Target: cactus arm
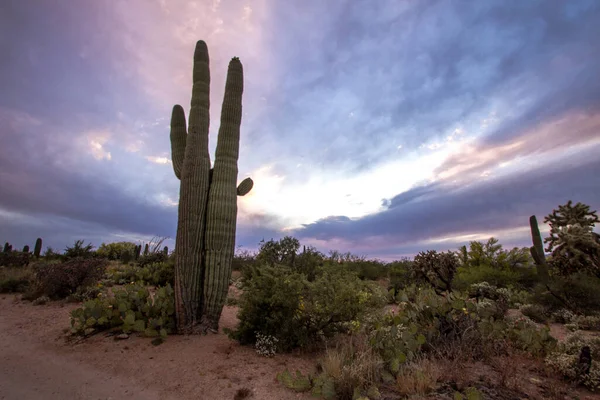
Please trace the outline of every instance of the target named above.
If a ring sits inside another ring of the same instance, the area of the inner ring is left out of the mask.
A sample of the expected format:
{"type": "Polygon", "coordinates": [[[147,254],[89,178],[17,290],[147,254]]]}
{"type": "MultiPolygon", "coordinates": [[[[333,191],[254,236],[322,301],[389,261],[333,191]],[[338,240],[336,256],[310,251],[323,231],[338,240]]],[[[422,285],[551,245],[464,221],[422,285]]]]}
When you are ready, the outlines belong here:
{"type": "Polygon", "coordinates": [[[246,178],[238,185],[237,190],[237,196],[244,196],[248,193],[250,192],[253,187],[253,180],[250,178],[246,178]]]}
{"type": "Polygon", "coordinates": [[[179,179],[181,179],[181,171],[183,166],[187,135],[185,115],[183,108],[179,105],[175,105],[172,110],[171,123],[171,131],[170,135],[172,155],[172,161],[175,175],[179,179]]]}
{"type": "Polygon", "coordinates": [[[227,294],[231,269],[231,264],[235,248],[236,219],[237,215],[237,183],[240,131],[242,113],[243,71],[241,62],[236,57],[230,61],[227,75],[225,91],[221,114],[221,124],[219,130],[212,181],[209,192],[206,227],[205,252],[205,269],[203,323],[207,328],[214,331],[218,329],[218,323],[227,294]]]}

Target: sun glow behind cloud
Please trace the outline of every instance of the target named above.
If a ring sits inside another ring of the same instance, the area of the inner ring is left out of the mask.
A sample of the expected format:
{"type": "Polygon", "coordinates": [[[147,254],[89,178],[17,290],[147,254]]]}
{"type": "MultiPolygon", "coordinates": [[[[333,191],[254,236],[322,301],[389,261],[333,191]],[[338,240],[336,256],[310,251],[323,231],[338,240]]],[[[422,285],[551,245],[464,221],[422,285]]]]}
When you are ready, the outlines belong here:
{"type": "Polygon", "coordinates": [[[458,152],[463,144],[459,142],[448,142],[435,148],[401,155],[395,160],[373,165],[369,169],[354,175],[343,171],[317,168],[309,166],[310,174],[304,183],[296,183],[286,184],[286,177],[275,173],[272,166],[263,166],[249,175],[256,181],[253,190],[244,198],[240,210],[242,221],[245,214],[267,214],[279,217],[282,223],[278,228],[290,230],[329,216],[341,215],[351,218],[358,218],[380,211],[384,208],[382,201],[403,192],[420,183],[433,181],[435,177],[434,171],[452,154],[458,152]]]}

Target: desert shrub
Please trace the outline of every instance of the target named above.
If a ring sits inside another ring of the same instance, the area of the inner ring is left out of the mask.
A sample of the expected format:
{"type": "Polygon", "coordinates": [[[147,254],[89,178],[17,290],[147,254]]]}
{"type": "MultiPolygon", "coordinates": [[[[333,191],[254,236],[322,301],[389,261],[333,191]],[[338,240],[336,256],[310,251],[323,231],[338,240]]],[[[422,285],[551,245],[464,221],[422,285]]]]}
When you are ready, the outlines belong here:
{"type": "Polygon", "coordinates": [[[562,308],[552,313],[550,317],[552,321],[556,322],[557,323],[568,324],[572,323],[575,318],[575,314],[571,311],[567,309],[562,308]]]}
{"type": "Polygon", "coordinates": [[[314,281],[320,270],[323,266],[325,256],[321,253],[311,246],[304,246],[302,252],[296,256],[295,261],[293,265],[293,269],[297,272],[304,274],[307,278],[308,281],[314,281]]]}
{"type": "Polygon", "coordinates": [[[388,277],[388,269],[382,262],[375,260],[358,259],[358,260],[346,262],[344,266],[349,270],[356,273],[358,277],[362,280],[376,280],[388,277]]]}
{"type": "Polygon", "coordinates": [[[411,276],[411,265],[412,261],[406,260],[402,260],[398,261],[395,261],[387,265],[390,282],[390,285],[387,290],[393,290],[393,296],[396,296],[399,291],[405,288],[412,283],[411,276]]]}
{"type": "Polygon", "coordinates": [[[0,267],[0,293],[8,293],[25,292],[29,287],[33,278],[33,273],[31,268],[12,268],[0,267]]]}
{"type": "Polygon", "coordinates": [[[327,349],[324,355],[318,362],[317,368],[318,374],[313,380],[313,387],[312,394],[327,398],[351,399],[366,395],[370,398],[379,398],[377,386],[382,378],[384,363],[379,354],[369,343],[367,335],[361,334],[339,337],[333,345],[327,349]]]}
{"type": "Polygon", "coordinates": [[[599,331],[600,329],[600,316],[594,315],[590,315],[588,316],[577,316],[572,319],[572,322],[577,325],[578,328],[582,330],[599,331]]]}
{"type": "Polygon", "coordinates": [[[583,385],[594,391],[600,389],[600,362],[596,361],[600,356],[600,338],[597,337],[593,338],[583,336],[580,332],[575,332],[568,335],[564,341],[559,343],[555,351],[548,355],[545,360],[545,363],[566,380],[583,385]],[[587,346],[589,349],[589,354],[592,360],[589,372],[588,372],[585,364],[579,363],[580,356],[582,349],[587,346]]]}
{"type": "Polygon", "coordinates": [[[256,256],[256,260],[259,265],[267,265],[271,266],[280,265],[293,266],[300,246],[299,240],[290,236],[286,236],[278,241],[271,240],[267,241],[261,240],[259,250],[256,256]]]}
{"type": "Polygon", "coordinates": [[[498,293],[503,293],[507,299],[509,308],[519,308],[521,305],[531,303],[531,292],[526,290],[516,289],[508,287],[510,288],[497,288],[498,293]]]}
{"type": "Polygon", "coordinates": [[[519,309],[522,314],[528,317],[532,320],[538,323],[544,323],[548,321],[550,314],[548,309],[538,304],[525,304],[527,305],[522,305],[519,309]]]}
{"type": "Polygon", "coordinates": [[[44,295],[54,299],[62,299],[76,292],[80,287],[82,288],[96,284],[103,277],[107,265],[107,261],[103,259],[92,259],[76,258],[65,262],[59,263],[41,262],[34,267],[35,275],[35,292],[39,295],[44,295]]]}
{"type": "Polygon", "coordinates": [[[146,254],[141,255],[137,261],[138,266],[142,268],[152,264],[165,262],[169,260],[169,256],[159,251],[157,252],[150,252],[146,254]]]}
{"type": "Polygon", "coordinates": [[[5,267],[9,268],[24,267],[28,265],[30,261],[31,255],[30,253],[26,252],[12,251],[7,252],[0,252],[0,267],[4,266],[5,267]]]}
{"type": "Polygon", "coordinates": [[[71,312],[71,332],[80,335],[88,335],[103,330],[113,328],[126,333],[135,332],[143,332],[146,336],[153,337],[157,336],[164,337],[174,331],[175,325],[174,292],[170,285],[158,289],[155,295],[151,296],[147,288],[139,284],[131,284],[122,289],[114,292],[114,297],[108,297],[102,293],[96,298],[85,302],[82,307],[71,312]]]}
{"type": "Polygon", "coordinates": [[[485,282],[490,284],[499,288],[506,288],[510,287],[522,289],[532,288],[538,281],[535,268],[497,269],[487,265],[480,265],[482,266],[462,267],[458,268],[454,281],[454,288],[461,290],[468,288],[470,285],[485,282]]]}
{"type": "Polygon", "coordinates": [[[131,242],[116,242],[112,243],[107,243],[109,244],[102,243],[98,249],[96,250],[96,254],[100,257],[105,258],[109,260],[119,260],[125,263],[129,263],[130,261],[134,259],[135,253],[136,244],[131,242]]]}
{"type": "Polygon", "coordinates": [[[533,292],[532,302],[538,304],[542,305],[552,311],[564,308],[568,309],[576,313],[585,314],[600,312],[600,279],[581,273],[566,277],[556,276],[552,276],[548,288],[542,285],[538,285],[533,292]]]}
{"type": "Polygon", "coordinates": [[[238,250],[234,255],[232,262],[232,271],[242,271],[243,269],[254,265],[256,261],[256,256],[248,250],[238,250]]]}
{"type": "Polygon", "coordinates": [[[397,390],[400,395],[407,396],[415,395],[422,396],[426,395],[436,389],[438,380],[441,378],[442,372],[437,364],[434,360],[426,359],[420,359],[407,365],[401,371],[396,378],[396,384],[397,390]]]}
{"type": "Polygon", "coordinates": [[[95,256],[95,253],[93,249],[93,245],[91,243],[84,245],[84,240],[78,240],[71,246],[67,246],[64,252],[64,256],[66,259],[81,258],[91,258],[95,256]]]}
{"type": "Polygon", "coordinates": [[[45,261],[58,260],[62,259],[65,257],[63,255],[56,252],[54,250],[52,247],[48,246],[45,251],[43,255],[45,261]]]}
{"type": "Polygon", "coordinates": [[[362,281],[355,276],[342,269],[329,269],[322,272],[313,282],[309,282],[304,275],[284,266],[266,266],[256,267],[250,278],[244,282],[244,291],[239,300],[239,324],[235,332],[230,335],[244,344],[255,344],[257,333],[275,337],[278,341],[278,349],[284,351],[317,343],[324,337],[329,337],[338,332],[349,331],[351,321],[358,320],[370,309],[382,306],[385,300],[385,293],[374,283],[362,281]]]}

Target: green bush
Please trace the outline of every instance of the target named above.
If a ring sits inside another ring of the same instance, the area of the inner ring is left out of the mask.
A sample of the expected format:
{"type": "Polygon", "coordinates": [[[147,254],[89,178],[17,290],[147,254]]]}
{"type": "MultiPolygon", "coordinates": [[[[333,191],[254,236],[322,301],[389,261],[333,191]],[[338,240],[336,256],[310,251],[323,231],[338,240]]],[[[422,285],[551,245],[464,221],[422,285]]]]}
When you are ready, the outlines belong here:
{"type": "Polygon", "coordinates": [[[466,267],[459,267],[454,280],[454,287],[459,290],[467,289],[470,285],[485,282],[490,284],[499,288],[508,288],[510,287],[522,289],[533,288],[538,281],[537,274],[535,268],[517,268],[512,270],[506,269],[499,269],[485,265],[480,266],[466,267]]]}
{"type": "Polygon", "coordinates": [[[79,288],[83,288],[95,285],[104,275],[108,262],[103,259],[94,259],[76,258],[65,262],[60,263],[44,262],[39,263],[34,266],[35,276],[35,293],[39,296],[44,295],[52,299],[62,299],[76,292],[79,288]]]}
{"type": "Polygon", "coordinates": [[[173,332],[175,327],[174,292],[170,285],[158,289],[155,295],[151,296],[149,290],[144,286],[137,284],[131,284],[122,289],[114,292],[114,297],[109,297],[101,294],[95,299],[86,301],[82,307],[71,312],[71,332],[80,335],[88,335],[103,330],[113,328],[128,333],[133,332],[142,332],[147,336],[152,337],[159,336],[164,338],[169,333],[173,332]]]}
{"type": "Polygon", "coordinates": [[[370,309],[382,307],[385,301],[385,294],[381,288],[374,283],[362,281],[342,268],[324,270],[313,282],[309,282],[304,275],[284,266],[265,266],[255,267],[244,283],[244,291],[239,299],[238,328],[230,335],[243,344],[254,344],[258,333],[276,338],[280,351],[286,351],[299,347],[304,347],[318,342],[322,337],[329,337],[338,332],[346,332],[351,328],[351,321],[360,320],[370,309]]]}
{"type": "Polygon", "coordinates": [[[105,258],[109,260],[118,260],[127,263],[134,259],[135,253],[136,244],[131,242],[116,242],[107,244],[102,243],[100,247],[96,250],[96,254],[100,257],[105,258]]]}
{"type": "Polygon", "coordinates": [[[409,286],[412,282],[411,277],[412,261],[406,260],[391,262],[387,267],[390,280],[390,285],[387,290],[393,290],[393,296],[396,296],[399,291],[409,286]]]}
{"type": "Polygon", "coordinates": [[[76,240],[73,246],[66,246],[64,253],[64,258],[68,259],[79,258],[91,258],[95,256],[95,253],[93,249],[93,245],[91,243],[84,245],[84,240],[76,240]]]}
{"type": "Polygon", "coordinates": [[[600,312],[600,279],[588,275],[582,274],[574,274],[568,277],[552,276],[549,285],[549,289],[542,285],[538,285],[533,292],[532,302],[542,305],[552,311],[564,308],[580,314],[592,314],[600,312]]]}

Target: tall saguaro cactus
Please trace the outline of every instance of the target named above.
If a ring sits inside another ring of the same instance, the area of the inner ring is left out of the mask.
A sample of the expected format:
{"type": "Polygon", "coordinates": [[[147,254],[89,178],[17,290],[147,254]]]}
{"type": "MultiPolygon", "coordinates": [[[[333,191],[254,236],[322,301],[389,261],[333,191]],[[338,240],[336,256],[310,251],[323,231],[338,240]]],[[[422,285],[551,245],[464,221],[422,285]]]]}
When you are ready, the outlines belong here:
{"type": "Polygon", "coordinates": [[[175,176],[181,181],[175,254],[175,301],[178,332],[183,333],[218,331],[218,323],[227,294],[235,245],[237,209],[237,196],[243,196],[252,189],[253,181],[248,177],[237,186],[240,131],[242,111],[243,71],[242,65],[237,56],[230,60],[228,69],[214,164],[212,170],[208,148],[209,116],[210,99],[209,94],[210,78],[208,50],[205,41],[197,41],[194,55],[193,83],[189,123],[187,127],[183,108],[178,104],[173,107],[170,132],[173,165],[175,176]]]}
{"type": "Polygon", "coordinates": [[[538,225],[537,220],[535,215],[532,215],[529,220],[533,244],[530,248],[530,252],[533,258],[537,268],[537,272],[538,276],[542,283],[547,284],[549,277],[548,270],[548,266],[546,261],[544,248],[542,239],[538,225]]]}

